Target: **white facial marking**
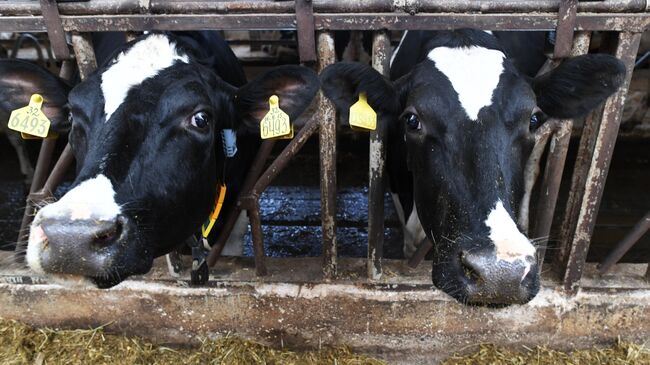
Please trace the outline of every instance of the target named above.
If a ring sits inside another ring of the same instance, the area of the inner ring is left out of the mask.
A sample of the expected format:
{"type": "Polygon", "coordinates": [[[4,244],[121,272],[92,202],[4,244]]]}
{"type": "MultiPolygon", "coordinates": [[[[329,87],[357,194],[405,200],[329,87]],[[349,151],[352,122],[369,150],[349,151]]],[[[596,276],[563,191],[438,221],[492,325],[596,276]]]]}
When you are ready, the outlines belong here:
{"type": "Polygon", "coordinates": [[[390,59],[389,66],[392,67],[392,65],[397,54],[401,46],[405,39],[408,32],[409,31],[404,31],[404,32],[399,43],[392,54],[390,59]]]}
{"type": "MultiPolygon", "coordinates": [[[[489,237],[495,245],[497,259],[512,262],[520,259],[530,266],[528,262],[528,258],[534,258],[535,252],[535,248],[526,237],[519,230],[510,215],[504,207],[502,201],[498,200],[495,207],[489,214],[484,224],[490,229],[489,237]]],[[[527,267],[524,274],[527,274],[531,267],[527,267]]]]}
{"type": "Polygon", "coordinates": [[[88,219],[110,221],[115,219],[121,212],[121,207],[114,201],[115,193],[112,183],[106,176],[101,174],[93,178],[85,181],[68,192],[57,202],[47,205],[38,211],[30,228],[26,259],[31,269],[38,273],[44,273],[40,261],[40,257],[43,250],[47,246],[46,236],[41,226],[41,222],[46,219],[67,219],[71,220],[88,219]]]}
{"type": "Polygon", "coordinates": [[[492,104],[492,95],[498,85],[500,76],[503,71],[503,62],[505,55],[500,51],[474,46],[457,48],[441,47],[435,48],[429,52],[428,58],[435,63],[435,67],[449,79],[458,96],[460,102],[469,117],[473,120],[477,120],[479,111],[484,107],[492,104]]]}
{"type": "Polygon", "coordinates": [[[175,61],[189,62],[188,56],[178,52],[174,43],[171,43],[167,36],[160,34],[154,34],[138,42],[117,57],[113,64],[101,75],[101,87],[105,102],[104,109],[107,122],[113,113],[123,102],[130,88],[140,84],[146,79],[154,76],[164,69],[173,65],[175,61]]]}

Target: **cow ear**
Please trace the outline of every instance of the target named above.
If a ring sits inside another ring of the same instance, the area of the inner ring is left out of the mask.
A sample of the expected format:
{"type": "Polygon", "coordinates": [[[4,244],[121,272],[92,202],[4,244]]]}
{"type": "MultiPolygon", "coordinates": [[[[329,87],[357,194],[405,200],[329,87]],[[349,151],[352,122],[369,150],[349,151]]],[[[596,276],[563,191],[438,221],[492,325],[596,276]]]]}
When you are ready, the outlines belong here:
{"type": "Polygon", "coordinates": [[[536,78],[533,82],[533,89],[537,98],[537,104],[547,115],[558,118],[572,118],[585,115],[600,104],[609,96],[616,92],[623,82],[625,75],[625,68],[622,62],[610,55],[598,54],[588,54],[569,59],[553,70],[536,78]]]}
{"type": "Polygon", "coordinates": [[[350,107],[358,100],[360,93],[365,92],[370,106],[376,111],[388,114],[394,114],[398,113],[399,104],[396,91],[392,84],[384,77],[370,66],[359,63],[340,62],[324,68],[320,75],[323,93],[333,102],[343,119],[347,119],[347,115],[350,107]]]}
{"type": "Polygon", "coordinates": [[[319,81],[316,73],[312,70],[302,66],[289,65],[276,67],[260,75],[237,90],[234,95],[235,105],[237,112],[245,126],[252,129],[257,129],[260,122],[269,110],[269,98],[273,95],[277,95],[280,102],[280,108],[294,121],[301,115],[310,104],[319,89],[319,81]]]}
{"type": "Polygon", "coordinates": [[[44,99],[42,110],[51,122],[51,130],[57,132],[64,132],[69,129],[67,105],[67,99],[71,86],[45,69],[32,63],[18,60],[1,60],[0,65],[0,115],[6,114],[7,119],[12,111],[28,105],[32,94],[40,94],[44,99]]]}

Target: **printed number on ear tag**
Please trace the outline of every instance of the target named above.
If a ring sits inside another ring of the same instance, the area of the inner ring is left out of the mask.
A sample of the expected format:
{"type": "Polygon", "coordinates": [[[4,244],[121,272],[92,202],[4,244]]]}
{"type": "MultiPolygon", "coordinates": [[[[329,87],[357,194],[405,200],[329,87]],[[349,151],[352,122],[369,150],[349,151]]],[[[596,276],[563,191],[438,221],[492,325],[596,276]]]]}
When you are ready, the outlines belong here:
{"type": "Polygon", "coordinates": [[[367,102],[367,94],[363,92],[359,94],[359,100],[349,108],[349,124],[353,130],[362,131],[373,131],[376,129],[377,117],[376,113],[367,102]]]}
{"type": "Polygon", "coordinates": [[[270,107],[269,111],[260,122],[260,134],[262,139],[283,138],[293,138],[293,129],[288,114],[281,110],[279,106],[279,99],[276,95],[272,95],[269,99],[269,105],[270,107]]]}
{"type": "Polygon", "coordinates": [[[45,116],[41,110],[42,105],[44,100],[42,96],[38,94],[33,94],[30,99],[29,105],[15,110],[11,113],[8,124],[8,128],[18,132],[21,132],[23,136],[26,135],[34,136],[44,138],[48,136],[50,125],[49,119],[45,116]]]}

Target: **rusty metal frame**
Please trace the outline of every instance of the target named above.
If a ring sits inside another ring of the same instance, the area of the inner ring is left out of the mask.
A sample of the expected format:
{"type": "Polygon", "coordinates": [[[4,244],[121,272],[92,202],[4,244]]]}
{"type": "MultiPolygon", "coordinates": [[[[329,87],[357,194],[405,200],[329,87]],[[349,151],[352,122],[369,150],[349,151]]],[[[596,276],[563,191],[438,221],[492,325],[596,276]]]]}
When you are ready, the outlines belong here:
{"type": "Polygon", "coordinates": [[[555,263],[561,274],[564,289],[570,292],[577,292],[579,281],[582,275],[600,204],[622,115],[623,105],[628,90],[636,55],[642,34],[634,32],[619,32],[615,54],[625,65],[627,72],[623,85],[614,95],[607,99],[599,116],[592,115],[585,123],[578,153],[578,159],[575,166],[571,192],[565,213],[559,253],[555,263]]]}
{"type": "MultiPolygon", "coordinates": [[[[606,273],[628,252],[630,248],[634,246],[644,234],[650,230],[650,211],[648,211],[626,236],[617,245],[603,261],[598,266],[599,273],[602,275],[606,273]]],[[[650,281],[650,262],[646,273],[646,278],[650,281]]]]}
{"type": "MultiPolygon", "coordinates": [[[[153,0],[149,1],[119,0],[103,3],[65,3],[58,5],[52,0],[40,0],[40,5],[11,0],[0,4],[0,31],[47,31],[58,59],[67,59],[64,32],[81,32],[72,37],[82,76],[94,67],[93,61],[84,60],[89,44],[83,32],[98,31],[133,31],[205,29],[303,29],[312,22],[318,41],[316,45],[320,68],[335,62],[331,30],[379,30],[373,43],[373,66],[385,74],[387,57],[381,53],[388,47],[382,34],[389,30],[423,29],[431,30],[470,27],[497,30],[557,30],[555,59],[586,52],[590,30],[620,31],[616,53],[630,71],[642,32],[650,29],[650,3],[645,0],[613,0],[580,2],[573,0],[526,0],[507,2],[492,0],[431,2],[376,0],[360,3],[343,0],[254,1],[238,0],[217,2],[204,0],[194,2],[153,0]],[[297,9],[309,7],[303,20],[297,9]]],[[[593,113],[586,123],[573,179],[573,190],[565,215],[560,249],[556,264],[567,290],[575,291],[583,268],[620,120],[622,106],[631,75],[629,71],[624,86],[605,103],[602,113],[593,113]]],[[[271,167],[282,169],[315,130],[319,129],[321,162],[321,192],[325,278],[336,277],[336,125],[333,105],[321,96],[319,103],[318,123],[311,120],[271,167]]],[[[562,127],[551,139],[551,146],[556,153],[550,154],[542,182],[542,199],[536,210],[537,221],[532,227],[533,236],[547,236],[551,225],[571,128],[562,127]]],[[[247,209],[251,215],[258,275],[266,272],[259,217],[259,195],[280,171],[269,168],[259,177],[273,143],[265,143],[248,180],[250,188],[241,198],[240,209],[247,209]]],[[[380,169],[370,172],[368,274],[375,279],[381,275],[381,257],[383,193],[383,158],[371,157],[371,165],[380,169]]],[[[54,140],[44,140],[20,233],[25,231],[35,206],[49,195],[60,179],[65,167],[73,162],[68,146],[50,177],[46,179],[54,145],[54,140]]],[[[381,130],[371,136],[371,156],[381,156],[384,151],[381,130]]],[[[221,236],[208,262],[214,264],[225,241],[221,236]]],[[[64,61],[63,73],[69,72],[70,62],[64,61]]],[[[425,254],[430,241],[420,246],[425,254]]],[[[226,225],[233,223],[237,216],[231,216],[226,225]]]]}

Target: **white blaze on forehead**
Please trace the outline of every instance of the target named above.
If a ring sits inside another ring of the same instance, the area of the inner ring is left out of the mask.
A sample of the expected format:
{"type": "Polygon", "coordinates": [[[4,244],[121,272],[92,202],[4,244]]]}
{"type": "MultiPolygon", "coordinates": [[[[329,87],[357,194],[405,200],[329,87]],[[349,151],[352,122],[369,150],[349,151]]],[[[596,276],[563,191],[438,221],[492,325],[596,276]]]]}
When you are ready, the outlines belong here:
{"type": "Polygon", "coordinates": [[[527,258],[534,258],[535,252],[535,248],[528,239],[520,232],[512,218],[503,205],[502,201],[499,200],[489,214],[485,222],[486,226],[490,229],[489,237],[495,245],[497,259],[512,262],[518,259],[528,262],[527,258]]]}
{"type": "Polygon", "coordinates": [[[107,122],[113,113],[123,102],[130,88],[140,84],[146,79],[154,76],[164,69],[173,65],[175,61],[189,62],[188,55],[180,54],[176,48],[175,44],[171,42],[167,36],[159,34],[154,34],[136,43],[130,48],[118,55],[114,62],[101,76],[101,87],[105,102],[104,109],[107,122]]]}
{"type": "Polygon", "coordinates": [[[121,210],[119,206],[115,201],[115,193],[111,181],[105,176],[101,174],[93,178],[83,182],[68,192],[58,201],[52,204],[46,206],[39,211],[34,222],[37,224],[43,219],[56,218],[61,218],[73,220],[82,219],[90,219],[110,221],[114,219],[120,214],[121,210]]]}
{"type": "Polygon", "coordinates": [[[492,104],[492,95],[498,84],[500,76],[503,72],[503,61],[505,56],[501,51],[475,46],[457,48],[441,47],[435,48],[429,52],[428,58],[434,62],[437,69],[449,79],[458,96],[460,102],[469,117],[473,120],[477,120],[479,111],[484,107],[492,104]]]}

